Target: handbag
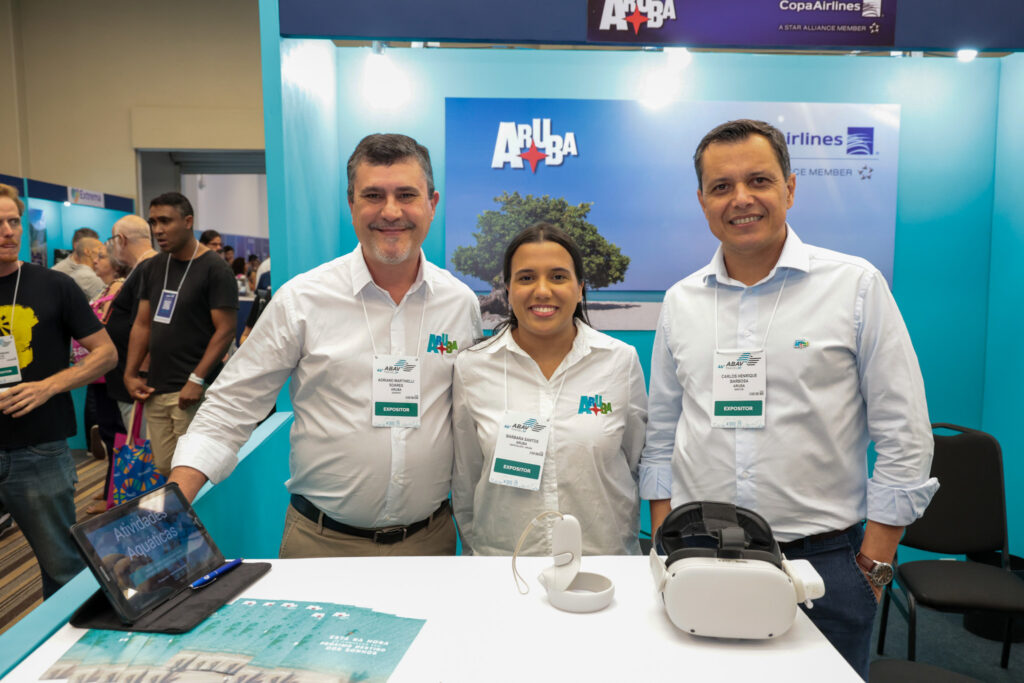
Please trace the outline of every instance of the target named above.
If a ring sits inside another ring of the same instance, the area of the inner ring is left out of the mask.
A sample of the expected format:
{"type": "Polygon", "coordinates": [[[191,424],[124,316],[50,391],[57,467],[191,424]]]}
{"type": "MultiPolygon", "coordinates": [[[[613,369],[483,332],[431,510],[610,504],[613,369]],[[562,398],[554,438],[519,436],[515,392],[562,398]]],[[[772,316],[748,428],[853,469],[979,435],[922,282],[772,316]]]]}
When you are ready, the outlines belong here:
{"type": "Polygon", "coordinates": [[[143,415],[143,403],[136,400],[131,414],[129,434],[116,434],[115,439],[107,501],[107,510],[128,501],[150,490],[166,483],[166,479],[155,467],[150,441],[140,438],[143,415]]]}

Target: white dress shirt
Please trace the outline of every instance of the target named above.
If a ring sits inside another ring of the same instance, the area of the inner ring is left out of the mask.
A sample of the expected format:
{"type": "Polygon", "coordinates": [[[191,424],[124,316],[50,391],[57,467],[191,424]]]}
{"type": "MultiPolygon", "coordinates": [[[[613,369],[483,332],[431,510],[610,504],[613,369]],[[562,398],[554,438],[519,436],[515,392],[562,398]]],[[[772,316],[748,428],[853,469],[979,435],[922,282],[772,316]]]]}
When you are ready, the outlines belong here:
{"type": "Polygon", "coordinates": [[[478,299],[468,287],[420,255],[420,269],[415,282],[398,305],[373,282],[358,245],[354,251],[290,280],[277,291],[251,333],[210,389],[186,435],[179,440],[173,465],[197,468],[215,483],[224,479],[237,463],[237,453],[259,419],[265,416],[288,378],[294,414],[291,441],[289,492],[302,495],[332,518],[352,526],[375,528],[413,523],[429,516],[448,497],[452,467],[451,388],[454,357],[482,336],[478,299]],[[421,367],[420,428],[376,428],[371,425],[371,382],[375,344],[377,353],[417,355],[421,367]],[[458,347],[440,354],[435,343],[429,351],[431,336],[445,335],[458,347]]]}
{"type": "Polygon", "coordinates": [[[780,260],[763,280],[750,287],[728,276],[720,246],[710,264],[671,287],[665,297],[651,358],[650,419],[639,477],[642,499],[671,499],[673,507],[696,500],[726,501],[755,510],[766,518],[780,542],[847,527],[865,518],[896,526],[908,525],[922,514],[939,484],[929,476],[933,444],[922,377],[907,329],[881,273],[864,259],[803,244],[789,226],[780,260]],[[767,369],[766,426],[762,429],[717,429],[710,426],[717,289],[718,349],[765,348],[767,369]],[[875,441],[877,457],[872,478],[868,478],[866,452],[870,439],[875,441]],[[766,342],[763,337],[781,288],[778,308],[766,342]]]}
{"type": "MultiPolygon", "coordinates": [[[[454,383],[455,465],[452,488],[453,507],[466,551],[482,555],[511,554],[522,531],[537,514],[548,510],[571,514],[580,521],[585,554],[639,554],[637,473],[647,417],[644,377],[635,348],[577,321],[577,333],[572,348],[548,380],[534,360],[518,346],[509,330],[457,358],[454,383]],[[489,475],[506,405],[508,410],[552,419],[539,491],[531,491],[489,483],[489,475]],[[587,410],[588,400],[598,396],[611,408],[606,414],[587,410]]],[[[528,555],[551,554],[550,533],[553,519],[532,530],[521,552],[528,555]]]]}

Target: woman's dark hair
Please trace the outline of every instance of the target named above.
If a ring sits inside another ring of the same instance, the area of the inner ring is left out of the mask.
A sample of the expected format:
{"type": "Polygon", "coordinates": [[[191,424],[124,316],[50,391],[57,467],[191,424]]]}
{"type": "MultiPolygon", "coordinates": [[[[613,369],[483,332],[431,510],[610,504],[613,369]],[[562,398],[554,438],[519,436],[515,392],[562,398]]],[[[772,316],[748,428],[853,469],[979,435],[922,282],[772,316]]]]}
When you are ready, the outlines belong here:
{"type": "MultiPolygon", "coordinates": [[[[541,221],[530,226],[519,233],[507,246],[503,258],[503,269],[502,273],[507,297],[508,288],[511,278],[511,264],[513,256],[522,245],[529,243],[553,242],[563,247],[568,253],[573,263],[574,271],[578,281],[582,284],[582,298],[576,307],[573,317],[589,325],[586,301],[586,285],[585,285],[582,254],[575,242],[566,232],[552,223],[541,221]]],[[[491,339],[498,337],[506,328],[515,329],[519,324],[509,303],[505,320],[495,327],[491,339]]]]}
{"type": "Polygon", "coordinates": [[[245,260],[241,257],[236,257],[231,264],[232,269],[235,275],[245,275],[245,260]]]}

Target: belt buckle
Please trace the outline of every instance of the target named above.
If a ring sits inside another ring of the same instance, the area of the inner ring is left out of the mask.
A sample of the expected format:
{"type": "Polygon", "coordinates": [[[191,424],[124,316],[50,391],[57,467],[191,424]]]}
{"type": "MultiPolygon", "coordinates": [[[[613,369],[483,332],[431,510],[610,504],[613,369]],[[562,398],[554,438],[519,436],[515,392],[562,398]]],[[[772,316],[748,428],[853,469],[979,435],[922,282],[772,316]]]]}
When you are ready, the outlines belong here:
{"type": "Polygon", "coordinates": [[[407,536],[408,526],[374,530],[373,541],[378,544],[389,545],[397,543],[405,540],[407,536]]]}

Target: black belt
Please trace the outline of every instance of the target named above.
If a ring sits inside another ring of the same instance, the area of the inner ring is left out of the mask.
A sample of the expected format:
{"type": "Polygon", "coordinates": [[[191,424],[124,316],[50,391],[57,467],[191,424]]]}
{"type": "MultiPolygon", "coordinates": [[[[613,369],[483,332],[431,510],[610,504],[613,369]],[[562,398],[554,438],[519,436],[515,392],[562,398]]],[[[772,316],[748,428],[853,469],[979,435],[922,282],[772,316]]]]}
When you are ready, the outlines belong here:
{"type": "Polygon", "coordinates": [[[841,536],[847,534],[859,525],[852,525],[845,529],[826,532],[805,537],[786,542],[779,543],[780,551],[784,551],[801,546],[808,541],[821,541],[841,536]]]}
{"type": "Polygon", "coordinates": [[[400,542],[417,532],[427,527],[430,522],[443,514],[447,514],[449,509],[449,500],[445,500],[434,513],[427,518],[406,526],[396,526],[377,529],[369,529],[350,526],[337,521],[331,518],[300,494],[292,494],[290,501],[292,507],[299,513],[314,523],[321,524],[325,528],[342,533],[372,540],[376,543],[388,545],[400,542]]]}

